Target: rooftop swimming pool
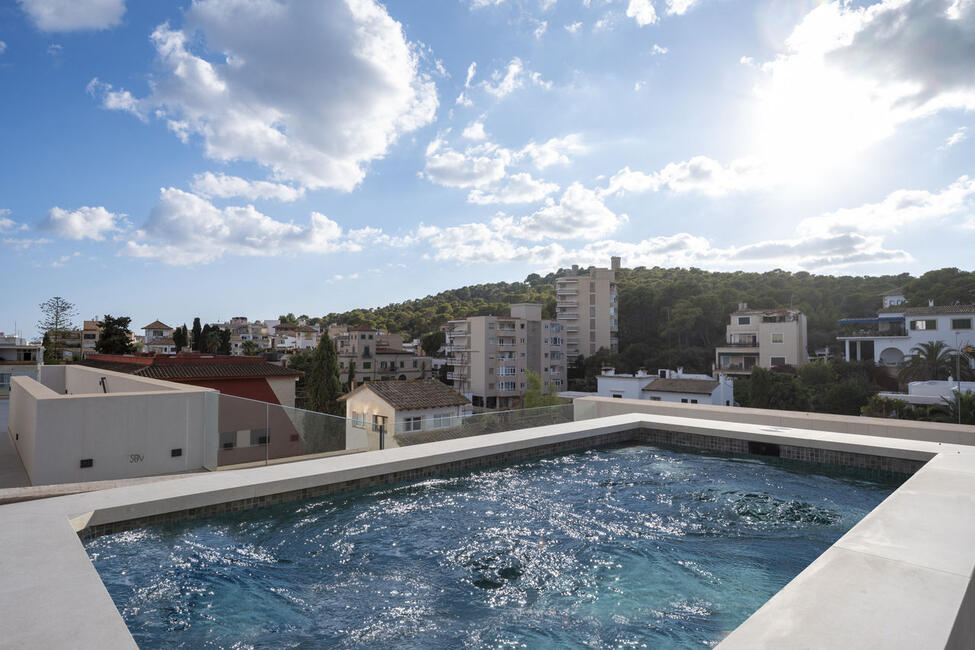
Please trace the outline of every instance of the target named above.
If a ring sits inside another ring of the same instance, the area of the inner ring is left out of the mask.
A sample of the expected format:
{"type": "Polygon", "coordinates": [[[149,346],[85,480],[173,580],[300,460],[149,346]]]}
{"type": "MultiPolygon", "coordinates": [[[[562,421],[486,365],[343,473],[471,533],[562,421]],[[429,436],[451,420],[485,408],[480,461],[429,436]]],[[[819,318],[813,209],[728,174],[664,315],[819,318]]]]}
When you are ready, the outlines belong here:
{"type": "Polygon", "coordinates": [[[419,647],[423,648],[703,647],[716,644],[895,489],[900,482],[821,466],[637,446],[593,450],[447,477],[369,489],[326,498],[99,537],[86,543],[89,555],[140,647],[419,647]]]}

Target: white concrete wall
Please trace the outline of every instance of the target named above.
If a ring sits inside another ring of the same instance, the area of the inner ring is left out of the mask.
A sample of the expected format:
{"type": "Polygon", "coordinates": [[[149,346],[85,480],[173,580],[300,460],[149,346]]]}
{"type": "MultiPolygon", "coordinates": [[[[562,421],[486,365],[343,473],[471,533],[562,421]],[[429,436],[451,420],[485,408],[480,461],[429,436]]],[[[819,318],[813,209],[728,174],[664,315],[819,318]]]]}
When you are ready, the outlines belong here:
{"type": "Polygon", "coordinates": [[[346,423],[346,444],[348,449],[355,449],[366,448],[374,450],[379,449],[379,433],[373,430],[373,415],[387,416],[384,444],[386,448],[397,446],[393,437],[396,414],[394,409],[387,403],[370,390],[362,389],[346,401],[346,417],[350,419],[346,423]],[[364,412],[364,424],[362,428],[355,426],[353,418],[353,412],[364,412]]]}
{"type": "Polygon", "coordinates": [[[656,376],[627,377],[612,375],[601,375],[597,377],[597,392],[600,396],[613,397],[615,393],[622,393],[622,397],[628,399],[641,399],[641,394],[642,388],[651,382],[656,376]]]}
{"type": "Polygon", "coordinates": [[[733,423],[747,423],[822,431],[828,431],[913,440],[968,445],[975,445],[975,426],[928,422],[917,422],[902,420],[776,410],[677,403],[597,397],[582,397],[573,400],[574,416],[575,421],[632,413],[638,413],[695,418],[733,423]]]}
{"type": "Polygon", "coordinates": [[[294,408],[295,404],[296,386],[296,377],[267,377],[266,379],[269,386],[281,405],[294,408]]]}
{"type": "Polygon", "coordinates": [[[75,367],[66,369],[69,388],[73,384],[86,388],[105,375],[110,389],[114,385],[129,387],[135,382],[145,382],[141,390],[122,393],[63,395],[29,379],[18,379],[11,398],[10,431],[32,484],[38,485],[138,477],[197,470],[215,466],[218,394],[215,390],[152,380],[138,379],[119,373],[75,367]],[[80,468],[80,460],[92,458],[93,467],[80,468]],[[182,456],[172,457],[171,449],[182,449],[182,456]]]}

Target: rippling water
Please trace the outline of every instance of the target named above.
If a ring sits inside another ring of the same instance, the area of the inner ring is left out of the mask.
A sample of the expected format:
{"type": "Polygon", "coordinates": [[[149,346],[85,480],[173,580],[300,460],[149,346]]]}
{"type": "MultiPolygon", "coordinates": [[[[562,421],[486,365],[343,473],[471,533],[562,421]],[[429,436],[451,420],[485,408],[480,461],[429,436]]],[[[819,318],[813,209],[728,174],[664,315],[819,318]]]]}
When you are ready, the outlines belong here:
{"type": "Polygon", "coordinates": [[[897,484],[807,473],[796,468],[749,459],[669,451],[644,446],[596,450],[467,474],[101,537],[87,543],[88,552],[140,647],[420,647],[424,648],[707,647],[718,642],[891,492],[897,484]]]}

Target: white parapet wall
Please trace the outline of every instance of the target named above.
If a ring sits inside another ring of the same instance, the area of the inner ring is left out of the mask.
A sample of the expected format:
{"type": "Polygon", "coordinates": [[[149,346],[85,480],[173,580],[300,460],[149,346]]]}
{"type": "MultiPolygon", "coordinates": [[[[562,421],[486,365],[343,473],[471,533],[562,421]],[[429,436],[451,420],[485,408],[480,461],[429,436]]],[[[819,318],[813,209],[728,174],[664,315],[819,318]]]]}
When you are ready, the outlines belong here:
{"type": "Polygon", "coordinates": [[[216,442],[218,438],[218,392],[212,389],[196,387],[78,366],[44,366],[40,382],[24,377],[12,378],[8,433],[19,454],[32,485],[40,485],[129,478],[194,471],[216,467],[216,442]]]}
{"type": "Polygon", "coordinates": [[[574,421],[634,413],[684,417],[735,423],[746,423],[820,431],[828,431],[873,436],[966,445],[975,445],[975,426],[943,423],[791,411],[663,402],[637,399],[618,399],[595,396],[573,398],[574,421]]]}

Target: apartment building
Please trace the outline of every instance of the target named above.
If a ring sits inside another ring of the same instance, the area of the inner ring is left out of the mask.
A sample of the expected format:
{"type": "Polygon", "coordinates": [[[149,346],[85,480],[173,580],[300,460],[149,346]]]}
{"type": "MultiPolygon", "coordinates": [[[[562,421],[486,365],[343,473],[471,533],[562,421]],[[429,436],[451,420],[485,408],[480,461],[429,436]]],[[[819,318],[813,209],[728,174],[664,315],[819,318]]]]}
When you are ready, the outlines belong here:
{"type": "Polygon", "coordinates": [[[620,267],[620,257],[611,257],[611,268],[591,268],[581,272],[576,265],[569,274],[556,280],[557,318],[565,332],[565,351],[570,359],[580,355],[589,356],[604,348],[613,352],[618,352],[618,306],[616,284],[616,272],[620,267]]]}
{"type": "Polygon", "coordinates": [[[407,348],[402,335],[385,331],[365,324],[361,324],[344,330],[333,326],[329,328],[335,342],[340,372],[340,379],[344,385],[347,381],[351,364],[355,363],[354,382],[423,379],[433,376],[431,358],[417,355],[415,346],[411,349],[407,348]]]}
{"type": "Polygon", "coordinates": [[[737,311],[731,313],[729,324],[726,329],[726,342],[717,347],[715,353],[715,372],[730,375],[749,375],[753,367],[771,368],[777,366],[798,366],[808,362],[806,317],[800,310],[791,309],[756,310],[748,308],[747,303],[740,303],[737,311]]]}
{"type": "Polygon", "coordinates": [[[511,304],[509,317],[481,316],[448,322],[446,333],[446,350],[449,364],[454,369],[447,374],[455,389],[469,399],[475,407],[505,409],[520,406],[527,384],[526,372],[530,370],[538,374],[542,382],[543,390],[562,390],[566,382],[566,359],[563,327],[560,322],[541,318],[541,304],[511,304]]]}
{"type": "Polygon", "coordinates": [[[890,304],[885,295],[884,306],[875,317],[855,318],[844,318],[839,321],[841,332],[837,339],[844,345],[844,358],[849,361],[869,360],[881,365],[896,367],[902,364],[911,356],[913,348],[923,343],[941,342],[953,349],[975,344],[975,304],[964,304],[937,306],[931,300],[926,307],[907,307],[905,300],[890,304]]]}
{"type": "Polygon", "coordinates": [[[44,356],[44,349],[41,344],[30,343],[26,340],[15,335],[6,335],[0,331],[0,397],[5,397],[9,394],[12,378],[16,376],[24,376],[35,380],[39,379],[44,356]]]}
{"type": "Polygon", "coordinates": [[[96,351],[96,346],[101,334],[102,328],[101,323],[96,319],[83,321],[82,337],[81,344],[81,353],[83,357],[96,351]]]}

